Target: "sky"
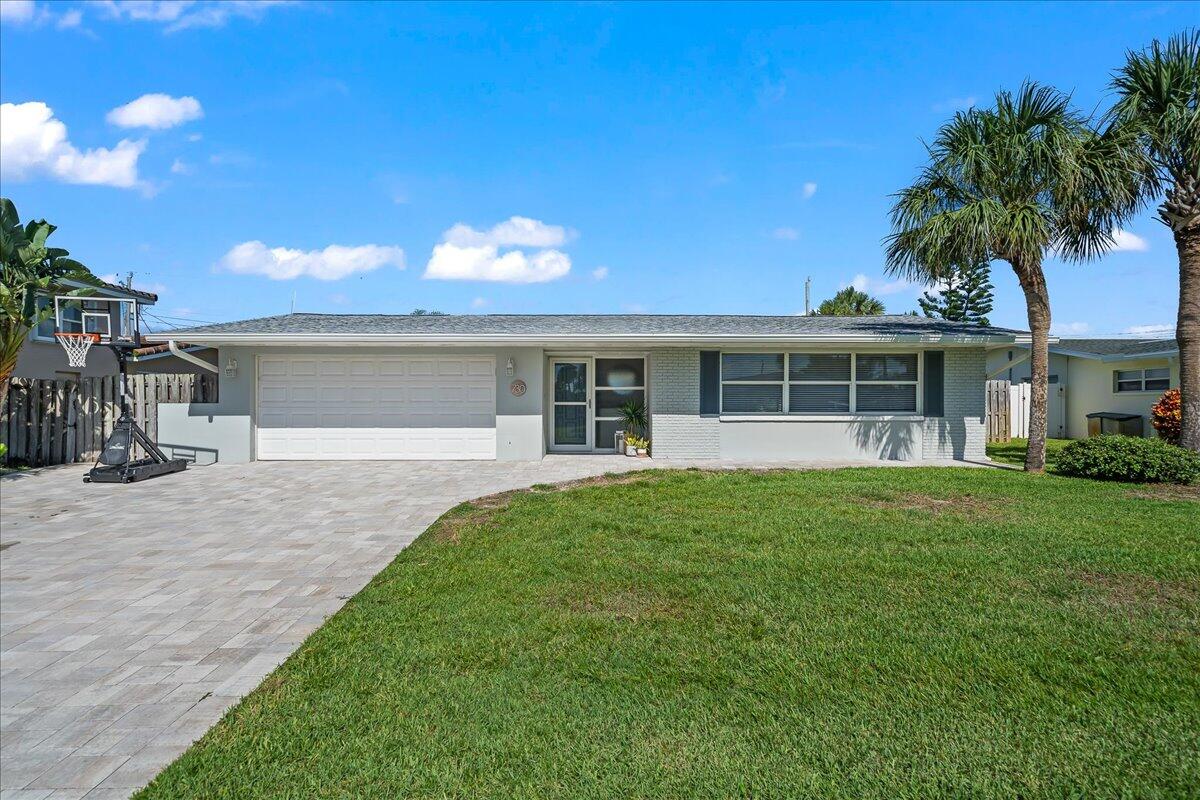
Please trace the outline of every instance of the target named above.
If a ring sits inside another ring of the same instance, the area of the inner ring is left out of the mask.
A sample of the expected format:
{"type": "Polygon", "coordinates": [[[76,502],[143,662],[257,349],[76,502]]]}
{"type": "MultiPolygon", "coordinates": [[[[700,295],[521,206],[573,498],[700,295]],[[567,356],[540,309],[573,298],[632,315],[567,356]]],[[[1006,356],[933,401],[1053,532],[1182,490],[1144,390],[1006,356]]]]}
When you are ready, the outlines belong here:
{"type": "MultiPolygon", "coordinates": [[[[159,293],[153,327],[288,313],[406,313],[418,307],[453,313],[803,313],[805,278],[811,278],[813,306],[848,284],[875,294],[892,314],[915,310],[922,287],[886,275],[883,253],[891,195],[917,176],[927,141],[952,114],[1032,78],[1061,88],[1087,113],[1107,108],[1109,77],[1126,53],[1200,22],[1200,3],[946,4],[452,4],[317,2],[61,2],[0,0],[0,189],[25,218],[45,218],[61,228],[51,240],[109,280],[132,272],[134,286],[159,293]]],[[[1046,263],[1055,327],[1060,336],[1168,332],[1177,316],[1178,264],[1171,236],[1150,209],[1123,227],[1116,249],[1092,264],[1046,263]]],[[[996,262],[994,324],[1027,328],[1022,295],[1007,263],[996,262]]]]}

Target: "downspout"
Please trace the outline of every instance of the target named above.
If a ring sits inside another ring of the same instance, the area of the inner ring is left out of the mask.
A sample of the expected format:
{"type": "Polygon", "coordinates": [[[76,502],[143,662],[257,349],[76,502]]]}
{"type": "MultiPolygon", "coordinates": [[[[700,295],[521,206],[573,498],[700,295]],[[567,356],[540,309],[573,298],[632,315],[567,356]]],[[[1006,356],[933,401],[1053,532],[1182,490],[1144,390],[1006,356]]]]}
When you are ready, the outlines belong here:
{"type": "Polygon", "coordinates": [[[167,344],[170,352],[179,358],[214,373],[219,373],[218,367],[179,348],[174,340],[168,340],[167,344]]]}

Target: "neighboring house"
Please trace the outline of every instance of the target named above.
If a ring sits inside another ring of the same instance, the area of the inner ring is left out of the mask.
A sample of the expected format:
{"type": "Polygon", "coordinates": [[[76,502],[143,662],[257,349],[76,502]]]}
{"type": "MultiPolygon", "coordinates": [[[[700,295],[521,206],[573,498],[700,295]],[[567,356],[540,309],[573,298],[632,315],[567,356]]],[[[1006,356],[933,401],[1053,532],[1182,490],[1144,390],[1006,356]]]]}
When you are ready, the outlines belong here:
{"type": "MultiPolygon", "coordinates": [[[[29,338],[20,351],[13,377],[49,379],[77,379],[81,377],[95,377],[117,374],[117,360],[111,350],[104,347],[93,348],[88,357],[86,366],[81,368],[70,367],[63,349],[54,337],[56,321],[52,315],[30,332],[29,338]]],[[[94,287],[76,281],[65,281],[64,284],[72,289],[92,288],[95,297],[135,300],[139,306],[155,305],[157,298],[155,294],[127,288],[116,284],[102,283],[94,287]]],[[[89,303],[87,298],[82,298],[82,310],[109,311],[111,330],[118,331],[122,323],[115,303],[89,303]]],[[[65,311],[64,325],[67,329],[78,332],[82,329],[79,307],[65,311]]],[[[38,308],[53,306],[53,297],[37,297],[38,308]]]]}
{"type": "MultiPolygon", "coordinates": [[[[1075,439],[1087,437],[1087,414],[1097,412],[1121,412],[1142,415],[1145,435],[1154,435],[1149,421],[1150,409],[1166,389],[1179,387],[1179,350],[1174,339],[1098,338],[1062,338],[1051,344],[1049,366],[1050,398],[1048,420],[1050,437],[1075,439]]],[[[1015,346],[991,351],[988,357],[988,376],[1018,383],[1030,381],[1028,346],[1015,346]]]]}
{"type": "Polygon", "coordinates": [[[613,452],[621,405],[628,400],[646,404],[655,458],[790,459],[984,459],[984,377],[988,350],[1029,342],[1025,332],[904,316],[854,317],[759,316],[523,315],[410,316],[294,314],[144,335],[149,342],[177,340],[218,348],[222,368],[220,402],[159,407],[159,441],[227,462],[275,459],[473,459],[538,460],[546,453],[613,452]]]}
{"type": "Polygon", "coordinates": [[[190,361],[180,358],[170,351],[167,344],[154,344],[134,350],[127,366],[129,374],[215,374],[217,363],[217,352],[214,348],[177,342],[179,349],[212,365],[214,369],[208,370],[190,361]]]}

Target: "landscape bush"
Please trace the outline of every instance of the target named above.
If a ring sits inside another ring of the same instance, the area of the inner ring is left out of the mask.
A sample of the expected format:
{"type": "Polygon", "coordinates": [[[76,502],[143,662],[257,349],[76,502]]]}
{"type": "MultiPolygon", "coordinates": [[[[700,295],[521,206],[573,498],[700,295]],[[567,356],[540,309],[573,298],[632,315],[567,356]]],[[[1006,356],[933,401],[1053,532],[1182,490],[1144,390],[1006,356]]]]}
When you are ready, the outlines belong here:
{"type": "Polygon", "coordinates": [[[1062,450],[1057,461],[1057,471],[1063,474],[1096,479],[1131,482],[1191,484],[1200,480],[1200,455],[1184,449],[1159,438],[1142,438],[1119,435],[1102,435],[1068,443],[1062,450]]]}
{"type": "Polygon", "coordinates": [[[1181,436],[1182,413],[1181,396],[1179,389],[1168,389],[1151,409],[1151,423],[1160,438],[1172,444],[1178,444],[1181,436]]]}

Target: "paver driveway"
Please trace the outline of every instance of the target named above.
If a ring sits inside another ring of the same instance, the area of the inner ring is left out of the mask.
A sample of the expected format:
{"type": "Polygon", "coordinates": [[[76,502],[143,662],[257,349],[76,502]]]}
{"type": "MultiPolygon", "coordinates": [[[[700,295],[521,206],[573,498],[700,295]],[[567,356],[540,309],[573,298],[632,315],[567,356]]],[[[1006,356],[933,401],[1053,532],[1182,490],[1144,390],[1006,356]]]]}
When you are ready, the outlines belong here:
{"type": "Polygon", "coordinates": [[[540,462],[263,463],[207,467],[128,486],[82,484],[83,466],[64,467],[0,480],[0,707],[0,786],[4,798],[125,797],[146,783],[254,687],[328,617],[442,513],[462,500],[508,489],[648,466],[649,462],[613,456],[550,456],[540,462]]]}

